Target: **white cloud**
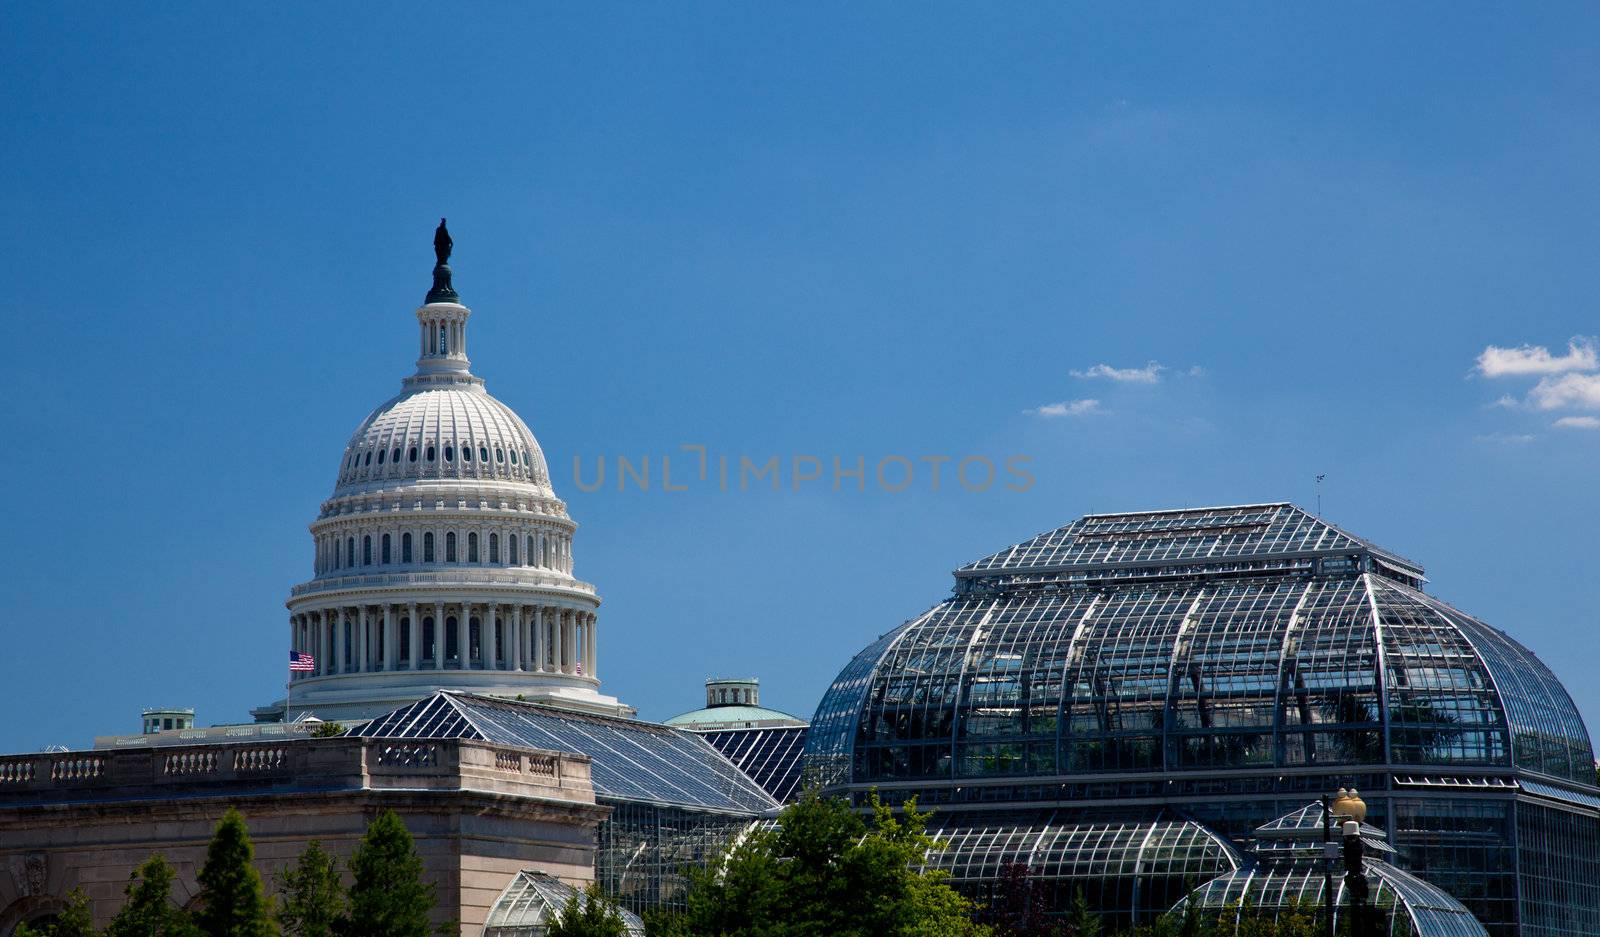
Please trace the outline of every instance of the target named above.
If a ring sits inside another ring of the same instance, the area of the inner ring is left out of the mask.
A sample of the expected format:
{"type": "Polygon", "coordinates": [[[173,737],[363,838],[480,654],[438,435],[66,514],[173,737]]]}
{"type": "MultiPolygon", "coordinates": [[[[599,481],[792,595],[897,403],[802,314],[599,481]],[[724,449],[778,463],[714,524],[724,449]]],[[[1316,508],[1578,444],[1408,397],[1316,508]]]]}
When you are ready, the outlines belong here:
{"type": "Polygon", "coordinates": [[[1554,377],[1547,376],[1541,379],[1530,392],[1529,397],[1531,403],[1541,410],[1553,410],[1568,407],[1583,409],[1600,409],[1600,374],[1569,373],[1554,377]]]}
{"type": "Polygon", "coordinates": [[[1207,376],[1207,372],[1205,368],[1199,365],[1195,365],[1186,370],[1187,377],[1202,378],[1207,376]]]}
{"type": "Polygon", "coordinates": [[[1570,416],[1555,420],[1554,426],[1564,428],[1591,429],[1600,429],[1600,417],[1588,416],[1570,416]]]}
{"type": "Polygon", "coordinates": [[[1096,399],[1086,398],[1070,401],[1062,401],[1022,411],[1026,414],[1050,418],[1082,416],[1099,410],[1100,402],[1096,399]]]}
{"type": "Polygon", "coordinates": [[[1503,395],[1493,402],[1492,406],[1507,409],[1514,409],[1518,407],[1519,403],[1515,398],[1510,395],[1503,395]]]}
{"type": "Polygon", "coordinates": [[[1518,434],[1493,433],[1481,435],[1476,437],[1479,442],[1506,445],[1519,445],[1533,442],[1537,437],[1532,434],[1518,434]]]}
{"type": "Polygon", "coordinates": [[[1524,345],[1510,348],[1488,345],[1477,359],[1477,372],[1487,377],[1496,377],[1520,375],[1549,375],[1575,371],[1593,371],[1600,367],[1600,353],[1593,338],[1578,336],[1569,340],[1565,354],[1553,354],[1544,346],[1524,345]]]}
{"type": "Polygon", "coordinates": [[[1156,383],[1160,381],[1160,374],[1167,368],[1156,361],[1151,361],[1141,368],[1116,368],[1101,362],[1085,370],[1071,370],[1071,376],[1082,379],[1094,379],[1103,378],[1117,382],[1134,383],[1156,383]]]}

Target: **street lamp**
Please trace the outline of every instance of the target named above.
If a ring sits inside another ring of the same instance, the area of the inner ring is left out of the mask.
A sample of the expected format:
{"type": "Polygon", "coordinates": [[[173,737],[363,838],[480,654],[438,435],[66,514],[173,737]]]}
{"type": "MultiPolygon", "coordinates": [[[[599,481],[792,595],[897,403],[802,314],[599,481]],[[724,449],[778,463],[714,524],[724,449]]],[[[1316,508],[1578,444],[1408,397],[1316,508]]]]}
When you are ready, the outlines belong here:
{"type": "Polygon", "coordinates": [[[1331,803],[1324,797],[1324,855],[1326,930],[1329,937],[1333,936],[1334,904],[1331,867],[1328,862],[1332,857],[1331,826],[1333,816],[1341,816],[1342,851],[1345,870],[1344,884],[1350,897],[1350,937],[1367,937],[1371,932],[1369,917],[1369,902],[1370,892],[1364,869],[1364,846],[1360,834],[1360,827],[1367,814],[1367,806],[1354,788],[1341,788],[1331,803]]]}

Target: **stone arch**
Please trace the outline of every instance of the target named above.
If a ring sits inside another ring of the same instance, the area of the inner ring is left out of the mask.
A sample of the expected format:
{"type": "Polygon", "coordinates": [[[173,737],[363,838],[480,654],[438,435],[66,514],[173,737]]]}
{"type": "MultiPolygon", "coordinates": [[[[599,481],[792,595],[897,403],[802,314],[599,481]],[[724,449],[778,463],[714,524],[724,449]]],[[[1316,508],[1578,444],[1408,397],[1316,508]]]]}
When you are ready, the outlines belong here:
{"type": "Polygon", "coordinates": [[[52,895],[29,895],[18,899],[0,911],[0,937],[12,937],[18,924],[31,922],[59,914],[67,908],[65,899],[52,895]]]}

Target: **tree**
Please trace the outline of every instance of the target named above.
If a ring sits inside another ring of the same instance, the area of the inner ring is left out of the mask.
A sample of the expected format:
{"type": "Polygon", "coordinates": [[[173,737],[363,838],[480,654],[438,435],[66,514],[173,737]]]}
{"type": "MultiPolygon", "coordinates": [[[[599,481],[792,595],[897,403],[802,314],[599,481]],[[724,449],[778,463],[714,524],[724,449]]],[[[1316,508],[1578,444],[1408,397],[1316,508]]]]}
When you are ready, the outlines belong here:
{"type": "Polygon", "coordinates": [[[698,935],[758,935],[772,937],[976,937],[989,931],[971,920],[972,904],[945,884],[943,873],[921,870],[928,852],[939,844],[926,830],[928,814],[917,811],[912,800],[900,816],[874,798],[871,822],[857,815],[844,800],[822,798],[812,792],[783,810],[776,830],[752,832],[708,868],[692,871],[686,913],[661,928],[666,933],[698,935]]]}
{"type": "Polygon", "coordinates": [[[106,929],[106,937],[188,937],[195,933],[195,927],[187,914],[171,900],[171,890],[176,874],[162,855],[154,854],[136,869],[125,889],[127,900],[106,929]]]}
{"type": "Polygon", "coordinates": [[[1080,887],[1076,892],[1071,906],[1064,922],[1063,929],[1068,937],[1099,937],[1102,927],[1100,919],[1090,909],[1083,891],[1080,887]]]}
{"type": "Polygon", "coordinates": [[[253,849],[243,817],[231,807],[219,823],[208,848],[206,860],[199,874],[201,908],[194,919],[200,931],[209,937],[276,937],[277,929],[272,920],[261,877],[253,865],[253,849]]]}
{"type": "Polygon", "coordinates": [[[334,937],[345,911],[346,899],[335,858],[321,848],[320,843],[312,840],[293,868],[284,868],[279,876],[280,894],[277,911],[277,917],[286,934],[292,937],[334,937]]]}
{"type": "Polygon", "coordinates": [[[592,883],[583,893],[574,892],[548,925],[545,937],[626,937],[627,931],[625,923],[614,902],[596,884],[592,883]]]}
{"type": "Polygon", "coordinates": [[[354,883],[349,893],[349,906],[344,933],[349,937],[428,937],[432,929],[430,915],[436,901],[434,885],[422,882],[422,862],[415,849],[414,839],[394,811],[385,810],[370,824],[350,863],[354,883]]]}
{"type": "Polygon", "coordinates": [[[87,895],[80,889],[73,889],[66,898],[66,907],[53,919],[34,927],[26,923],[19,924],[14,931],[14,937],[97,937],[98,933],[93,926],[92,916],[87,895]]]}
{"type": "Polygon", "coordinates": [[[1007,862],[1001,868],[993,899],[982,918],[992,926],[995,937],[1054,937],[1061,932],[1061,926],[1050,918],[1050,909],[1043,882],[1035,879],[1029,866],[1020,862],[1007,862]]]}

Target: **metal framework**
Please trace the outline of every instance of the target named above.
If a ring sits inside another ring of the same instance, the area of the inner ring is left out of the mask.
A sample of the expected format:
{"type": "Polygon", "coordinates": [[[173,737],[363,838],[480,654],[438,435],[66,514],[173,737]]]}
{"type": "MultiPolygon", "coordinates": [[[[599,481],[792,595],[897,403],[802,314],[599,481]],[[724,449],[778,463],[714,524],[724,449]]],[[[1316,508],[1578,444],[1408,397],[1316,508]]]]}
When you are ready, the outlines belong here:
{"type": "Polygon", "coordinates": [[[1460,896],[1496,934],[1582,935],[1600,933],[1600,806],[1589,734],[1568,694],[1544,664],[1507,635],[1421,591],[1423,568],[1287,504],[1086,517],[956,570],[953,596],[884,635],[850,660],[820,703],[808,734],[804,770],[826,788],[859,796],[876,787],[888,800],[913,796],[949,815],[1003,811],[1028,828],[1061,807],[1180,810],[1242,843],[1256,826],[1339,786],[1360,786],[1372,807],[1372,819],[1430,880],[1460,896]],[[1556,844],[1547,870],[1527,855],[1523,827],[1549,808],[1561,817],[1543,836],[1556,844]],[[1563,824],[1582,835],[1557,835],[1563,824]]]}

